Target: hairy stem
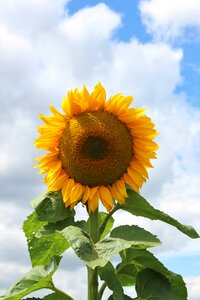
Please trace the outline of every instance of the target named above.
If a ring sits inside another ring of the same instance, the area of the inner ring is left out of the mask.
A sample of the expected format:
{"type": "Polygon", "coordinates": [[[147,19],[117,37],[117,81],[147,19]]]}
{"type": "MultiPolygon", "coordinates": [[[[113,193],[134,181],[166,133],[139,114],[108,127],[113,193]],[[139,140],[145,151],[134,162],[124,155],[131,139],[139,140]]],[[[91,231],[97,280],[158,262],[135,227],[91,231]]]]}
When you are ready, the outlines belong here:
{"type": "Polygon", "coordinates": [[[118,205],[116,205],[107,215],[102,224],[99,230],[99,233],[100,237],[102,233],[103,233],[107,223],[112,215],[119,209],[120,209],[120,206],[118,205]]]}
{"type": "MultiPolygon", "coordinates": [[[[98,268],[92,269],[88,267],[87,266],[88,276],[88,300],[97,300],[98,298],[98,268]]],[[[98,242],[99,240],[99,220],[98,209],[97,207],[96,211],[89,214],[89,231],[90,237],[94,243],[98,242]]]]}
{"type": "Polygon", "coordinates": [[[99,291],[99,298],[97,299],[101,300],[105,289],[106,289],[107,285],[105,282],[104,282],[101,287],[99,291]]]}

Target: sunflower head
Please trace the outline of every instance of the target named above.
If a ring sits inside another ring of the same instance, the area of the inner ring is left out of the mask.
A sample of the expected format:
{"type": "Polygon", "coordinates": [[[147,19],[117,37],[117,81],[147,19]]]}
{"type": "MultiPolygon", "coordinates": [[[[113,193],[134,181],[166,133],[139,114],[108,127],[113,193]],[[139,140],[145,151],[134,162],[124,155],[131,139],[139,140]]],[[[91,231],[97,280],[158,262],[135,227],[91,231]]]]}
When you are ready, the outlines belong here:
{"type": "Polygon", "coordinates": [[[43,150],[49,151],[46,154],[37,158],[38,162],[37,166],[41,168],[40,173],[47,173],[44,181],[47,184],[50,191],[56,191],[61,189],[64,203],[72,208],[80,201],[88,207],[89,212],[95,211],[98,205],[99,198],[108,211],[112,208],[115,200],[124,205],[127,195],[125,185],[127,184],[138,192],[143,183],[148,177],[147,168],[152,167],[150,159],[156,158],[155,150],[159,147],[153,140],[157,133],[150,118],[143,113],[145,109],[139,108],[129,108],[132,101],[132,97],[119,94],[114,95],[106,102],[106,91],[99,82],[90,95],[85,86],[81,91],[77,89],[68,92],[62,103],[63,113],[58,112],[54,106],[50,106],[52,116],[47,116],[39,115],[44,124],[38,128],[40,135],[35,141],[35,146],[43,150]]]}

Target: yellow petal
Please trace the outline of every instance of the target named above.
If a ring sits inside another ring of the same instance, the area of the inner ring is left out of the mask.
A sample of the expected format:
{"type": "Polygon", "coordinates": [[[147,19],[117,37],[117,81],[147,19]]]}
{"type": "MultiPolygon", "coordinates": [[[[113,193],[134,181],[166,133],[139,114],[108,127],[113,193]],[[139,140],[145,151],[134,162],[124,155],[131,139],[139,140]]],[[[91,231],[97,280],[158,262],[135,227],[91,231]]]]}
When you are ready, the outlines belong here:
{"type": "MultiPolygon", "coordinates": [[[[45,167],[47,168],[43,168],[37,173],[40,174],[44,174],[48,172],[49,171],[49,167],[45,167]]],[[[34,168],[39,167],[41,166],[34,166],[34,168]]]]}
{"type": "Polygon", "coordinates": [[[76,114],[75,115],[80,113],[82,112],[81,105],[82,104],[78,103],[78,99],[76,99],[74,94],[73,91],[69,91],[68,94],[68,100],[70,104],[72,114],[76,114]]]}
{"type": "Polygon", "coordinates": [[[99,188],[98,186],[94,186],[96,187],[91,187],[90,190],[90,194],[89,199],[92,199],[94,195],[99,188]]]}
{"type": "Polygon", "coordinates": [[[153,166],[150,161],[150,158],[146,157],[148,156],[143,156],[139,153],[134,153],[134,159],[135,159],[141,163],[141,164],[150,168],[153,168],[153,166]]]}
{"type": "Polygon", "coordinates": [[[121,102],[121,109],[123,110],[127,110],[131,103],[132,103],[133,99],[133,97],[131,96],[126,96],[128,97],[124,97],[124,98],[121,102]]]}
{"type": "Polygon", "coordinates": [[[128,174],[137,185],[139,187],[141,187],[143,183],[146,179],[144,178],[139,174],[130,166],[127,170],[128,174]]]}
{"type": "Polygon", "coordinates": [[[128,197],[126,190],[124,181],[122,180],[117,180],[114,184],[116,188],[122,196],[127,197],[128,197]]]}
{"type": "Polygon", "coordinates": [[[53,181],[55,177],[60,174],[61,170],[62,170],[62,166],[61,161],[57,160],[59,161],[57,161],[53,164],[51,166],[49,170],[48,174],[46,178],[46,183],[49,183],[52,179],[53,181]]]}
{"type": "Polygon", "coordinates": [[[62,109],[66,115],[67,117],[71,117],[73,115],[72,112],[71,106],[69,100],[68,102],[68,98],[69,97],[65,96],[62,101],[62,109]]]}
{"type": "Polygon", "coordinates": [[[93,92],[91,94],[91,98],[93,102],[93,105],[94,109],[99,110],[99,109],[103,109],[105,101],[106,101],[106,92],[103,86],[99,83],[98,82],[94,88],[93,92]]]}
{"type": "Polygon", "coordinates": [[[58,160],[58,153],[56,152],[52,153],[50,153],[42,156],[38,158],[37,157],[39,167],[42,168],[48,168],[58,160]]]}
{"type": "Polygon", "coordinates": [[[109,212],[112,209],[113,205],[113,199],[111,194],[109,190],[109,189],[104,186],[100,186],[99,188],[100,198],[102,203],[109,212]]]}
{"type": "Polygon", "coordinates": [[[155,150],[159,149],[159,146],[154,141],[147,139],[139,138],[135,138],[134,141],[135,144],[138,145],[142,146],[142,147],[150,149],[155,150]]]}
{"type": "Polygon", "coordinates": [[[62,189],[63,202],[64,202],[66,207],[70,205],[70,198],[71,190],[75,185],[75,184],[74,180],[70,178],[70,179],[67,180],[63,186],[62,189]]]}
{"type": "Polygon", "coordinates": [[[134,127],[136,128],[131,128],[131,132],[133,136],[145,136],[143,137],[147,136],[145,137],[151,136],[157,133],[158,132],[154,129],[144,128],[138,128],[134,127]]]}
{"type": "Polygon", "coordinates": [[[139,192],[139,187],[127,173],[126,172],[123,176],[123,178],[128,185],[132,187],[132,188],[138,192],[139,192]]]}
{"type": "Polygon", "coordinates": [[[115,115],[118,115],[118,113],[121,107],[121,102],[124,98],[125,97],[120,94],[116,94],[107,101],[104,106],[106,110],[110,112],[115,115]]]}
{"type": "Polygon", "coordinates": [[[136,148],[141,150],[142,151],[148,151],[153,152],[158,149],[158,146],[157,145],[155,146],[148,147],[148,146],[135,141],[134,139],[134,147],[136,147],[136,148]]]}
{"type": "Polygon", "coordinates": [[[142,175],[147,178],[149,178],[148,175],[146,168],[141,164],[137,161],[135,160],[134,160],[130,162],[131,167],[138,173],[142,175]]]}
{"type": "Polygon", "coordinates": [[[119,119],[123,122],[128,124],[133,122],[135,120],[139,118],[140,118],[140,117],[146,109],[147,108],[137,108],[139,109],[133,108],[128,108],[126,112],[118,116],[119,119]]]}
{"type": "Polygon", "coordinates": [[[85,186],[85,188],[82,199],[82,203],[84,204],[88,201],[90,194],[90,188],[87,186],[85,186]]]}
{"type": "Polygon", "coordinates": [[[81,197],[83,193],[84,189],[82,185],[78,183],[76,183],[71,190],[70,197],[70,203],[74,203],[74,202],[78,203],[77,202],[81,197]]]}
{"type": "Polygon", "coordinates": [[[156,158],[156,153],[151,151],[145,150],[145,149],[143,150],[139,148],[135,145],[134,144],[133,150],[134,154],[139,156],[143,158],[154,159],[156,158]]]}
{"type": "Polygon", "coordinates": [[[66,120],[68,119],[62,119],[62,120],[57,116],[44,116],[41,114],[39,114],[40,119],[47,125],[58,126],[65,126],[66,120]]]}
{"type": "Polygon", "coordinates": [[[131,96],[123,97],[125,96],[120,95],[120,97],[118,97],[117,102],[117,109],[114,109],[114,114],[117,116],[119,116],[126,112],[129,106],[132,102],[133,101],[133,97],[131,96]]]}
{"type": "Polygon", "coordinates": [[[64,122],[66,122],[66,117],[59,112],[58,111],[53,105],[50,105],[50,109],[53,114],[59,119],[64,122]]]}
{"type": "Polygon", "coordinates": [[[121,204],[125,204],[125,199],[122,194],[118,191],[114,183],[111,188],[111,192],[113,197],[121,204]]]}
{"type": "Polygon", "coordinates": [[[82,101],[81,103],[82,111],[88,111],[92,109],[92,99],[88,91],[84,85],[81,91],[81,97],[82,101]]]}
{"type": "Polygon", "coordinates": [[[98,205],[99,197],[99,192],[97,189],[96,191],[93,196],[94,197],[91,197],[89,198],[87,204],[88,202],[88,207],[89,213],[92,212],[93,212],[97,209],[98,205]]]}
{"type": "Polygon", "coordinates": [[[64,172],[65,173],[61,173],[57,178],[48,185],[48,190],[52,191],[56,191],[61,189],[66,181],[68,177],[66,173],[64,172]]]}

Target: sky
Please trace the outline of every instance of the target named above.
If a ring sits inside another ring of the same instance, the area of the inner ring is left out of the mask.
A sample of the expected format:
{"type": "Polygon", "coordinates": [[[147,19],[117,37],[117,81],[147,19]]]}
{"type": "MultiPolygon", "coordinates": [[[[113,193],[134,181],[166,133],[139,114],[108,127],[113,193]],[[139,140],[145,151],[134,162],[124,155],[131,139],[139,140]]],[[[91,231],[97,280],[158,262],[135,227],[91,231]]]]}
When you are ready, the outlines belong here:
{"type": "MultiPolygon", "coordinates": [[[[33,167],[35,157],[42,154],[32,146],[37,134],[37,127],[39,122],[38,113],[49,114],[49,105],[53,104],[60,110],[61,100],[67,90],[86,84],[91,92],[96,82],[101,82],[107,90],[107,96],[121,92],[125,95],[133,95],[135,107],[148,107],[147,113],[153,120],[159,133],[157,141],[160,146],[157,160],[153,162],[154,166],[150,173],[150,178],[140,192],[155,207],[161,209],[180,221],[193,226],[200,232],[200,189],[200,58],[200,0],[176,0],[172,1],[160,0],[113,0],[109,1],[65,0],[1,0],[0,5],[0,100],[1,104],[0,127],[0,266],[0,293],[4,292],[12,283],[31,268],[25,240],[21,227],[26,216],[32,212],[30,201],[46,189],[41,178],[33,167]]],[[[190,239],[168,225],[121,213],[116,213],[116,224],[137,224],[157,235],[163,244],[154,250],[155,255],[171,270],[183,276],[188,288],[188,300],[200,300],[200,241],[190,239]]],[[[86,273],[82,264],[70,250],[64,257],[55,280],[59,288],[65,290],[77,300],[86,299],[86,273]]],[[[82,208],[77,207],[79,219],[86,216],[82,208]]],[[[128,293],[133,296],[133,291],[129,289],[128,293]]]]}

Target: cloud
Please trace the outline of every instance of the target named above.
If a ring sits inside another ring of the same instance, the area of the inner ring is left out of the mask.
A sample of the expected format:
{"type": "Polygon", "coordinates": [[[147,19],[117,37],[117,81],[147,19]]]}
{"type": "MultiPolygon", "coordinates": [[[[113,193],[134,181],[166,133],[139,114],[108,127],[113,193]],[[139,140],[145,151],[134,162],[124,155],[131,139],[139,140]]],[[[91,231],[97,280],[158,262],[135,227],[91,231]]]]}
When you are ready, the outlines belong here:
{"type": "Polygon", "coordinates": [[[30,267],[25,266],[20,263],[14,262],[0,262],[0,264],[1,270],[5,270],[0,274],[0,280],[1,284],[0,289],[0,294],[2,295],[8,287],[8,286],[12,284],[18,279],[25,273],[28,271],[29,271],[30,267]]]}
{"type": "Polygon", "coordinates": [[[173,5],[170,1],[160,0],[141,0],[139,5],[142,19],[149,33],[153,34],[155,38],[166,40],[173,39],[180,36],[188,29],[196,30],[196,33],[199,37],[200,25],[200,2],[197,0],[185,1],[177,0],[173,1],[173,5]]]}
{"type": "MultiPolygon", "coordinates": [[[[198,183],[199,179],[199,150],[200,140],[199,136],[200,112],[189,105],[187,94],[177,93],[176,88],[181,85],[184,79],[181,70],[181,63],[184,58],[182,49],[174,48],[162,42],[154,41],[147,43],[142,43],[134,38],[128,42],[122,42],[116,38],[115,32],[121,25],[121,16],[102,3],[95,6],[82,9],[73,15],[69,15],[67,9],[67,1],[24,0],[16,1],[9,1],[2,0],[0,6],[0,38],[2,42],[0,46],[1,54],[0,61],[1,71],[0,92],[1,106],[0,137],[1,141],[0,158],[1,206],[2,218],[0,218],[1,238],[3,246],[1,252],[2,264],[8,264],[8,270],[4,273],[6,278],[16,265],[13,261],[17,256],[22,265],[21,273],[27,267],[27,263],[24,259],[25,247],[24,237],[20,230],[22,221],[30,211],[29,201],[46,188],[42,184],[42,179],[32,167],[35,158],[40,152],[33,148],[33,140],[37,136],[36,129],[39,122],[37,116],[39,112],[49,114],[48,105],[53,104],[59,109],[61,100],[67,89],[86,84],[91,90],[96,82],[101,81],[106,88],[108,97],[112,94],[120,92],[134,96],[136,106],[149,106],[148,113],[153,119],[160,134],[157,140],[160,146],[158,154],[158,160],[154,162],[155,168],[150,171],[150,179],[141,191],[153,205],[168,212],[182,221],[198,227],[199,201],[198,183]],[[15,243],[19,251],[14,248],[15,243]]],[[[125,217],[123,213],[118,215],[117,224],[124,222],[136,223],[157,234],[164,243],[162,247],[158,249],[158,254],[177,255],[181,252],[187,254],[199,250],[195,242],[190,241],[175,230],[158,222],[144,221],[144,218],[125,217]],[[172,245],[171,240],[173,234],[177,242],[172,245]]],[[[74,290],[71,286],[75,277],[76,283],[84,289],[85,281],[81,282],[79,276],[82,272],[75,260],[70,256],[71,262],[64,258],[64,262],[69,265],[73,275],[69,272],[63,284],[74,290]]],[[[80,219],[83,214],[80,207],[78,215],[80,219]]],[[[76,289],[76,299],[81,296],[76,289]]],[[[63,266],[60,274],[57,278],[63,276],[63,266]]],[[[7,287],[5,280],[3,288],[7,287]]],[[[7,281],[7,286],[11,283],[7,281]]]]}
{"type": "Polygon", "coordinates": [[[188,289],[188,299],[193,300],[197,300],[199,299],[200,291],[200,286],[199,284],[200,280],[200,276],[192,276],[194,277],[190,276],[192,277],[186,277],[184,278],[186,282],[186,285],[188,289]]]}
{"type": "Polygon", "coordinates": [[[11,31],[15,31],[19,34],[25,35],[30,37],[32,35],[39,37],[41,32],[42,35],[52,31],[57,24],[59,20],[63,17],[67,16],[67,11],[65,7],[69,1],[65,0],[53,0],[50,2],[47,0],[19,0],[16,4],[16,1],[14,0],[9,1],[9,3],[5,0],[1,0],[1,7],[3,8],[0,13],[0,17],[1,23],[5,24],[11,31]]]}

